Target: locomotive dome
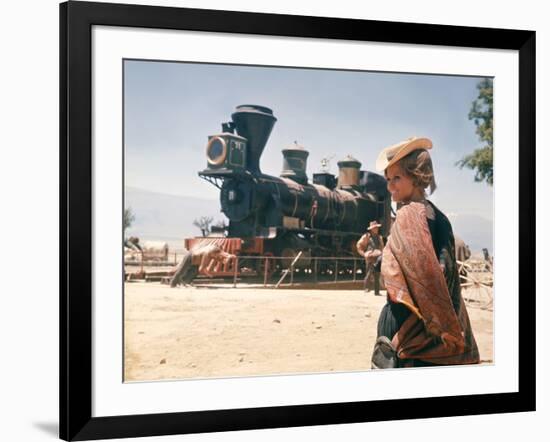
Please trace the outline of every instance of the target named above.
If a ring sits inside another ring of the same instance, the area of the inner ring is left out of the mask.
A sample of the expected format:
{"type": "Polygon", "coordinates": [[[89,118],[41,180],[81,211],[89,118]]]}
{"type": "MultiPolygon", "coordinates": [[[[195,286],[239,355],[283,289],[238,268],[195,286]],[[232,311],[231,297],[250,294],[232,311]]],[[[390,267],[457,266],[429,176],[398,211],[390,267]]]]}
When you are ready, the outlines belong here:
{"type": "Polygon", "coordinates": [[[337,163],[339,168],[338,188],[353,187],[359,186],[360,182],[360,171],[361,163],[356,159],[350,155],[348,155],[342,160],[337,163]]]}
{"type": "Polygon", "coordinates": [[[301,184],[307,184],[308,179],[307,176],[307,160],[309,153],[306,149],[295,141],[293,145],[282,150],[283,156],[283,169],[280,176],[285,178],[289,178],[301,184]]]}

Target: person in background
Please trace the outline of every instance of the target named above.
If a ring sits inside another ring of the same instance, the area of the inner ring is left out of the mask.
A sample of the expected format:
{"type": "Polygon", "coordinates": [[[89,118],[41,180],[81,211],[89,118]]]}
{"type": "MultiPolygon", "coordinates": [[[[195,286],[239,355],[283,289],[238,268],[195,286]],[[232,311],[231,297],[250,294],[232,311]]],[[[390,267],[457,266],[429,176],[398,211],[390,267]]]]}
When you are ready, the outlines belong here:
{"type": "Polygon", "coordinates": [[[386,245],[383,249],[381,271],[387,291],[387,302],[381,311],[378,323],[377,338],[371,361],[373,368],[415,367],[441,365],[476,364],[481,360],[461,291],[455,253],[454,235],[449,220],[433,203],[426,199],[426,188],[432,193],[436,187],[432,162],[428,150],[432,148],[431,139],[414,137],[382,150],[377,160],[377,169],[384,172],[392,199],[399,207],[386,245]]]}
{"type": "Polygon", "coordinates": [[[487,248],[483,248],[482,250],[484,257],[485,262],[486,262],[485,266],[485,270],[489,271],[493,271],[493,258],[491,257],[487,248]]]}
{"type": "Polygon", "coordinates": [[[360,238],[356,244],[357,250],[361,256],[365,257],[366,265],[366,275],[364,281],[364,288],[367,293],[368,291],[368,281],[372,273],[374,280],[374,291],[376,296],[380,296],[380,270],[382,255],[382,251],[384,247],[384,242],[382,237],[379,232],[381,225],[376,221],[371,221],[366,233],[360,238]]]}
{"type": "Polygon", "coordinates": [[[471,252],[468,245],[466,245],[466,244],[462,239],[455,235],[454,238],[455,238],[455,242],[456,258],[458,261],[464,262],[470,258],[471,256],[471,252]]]}

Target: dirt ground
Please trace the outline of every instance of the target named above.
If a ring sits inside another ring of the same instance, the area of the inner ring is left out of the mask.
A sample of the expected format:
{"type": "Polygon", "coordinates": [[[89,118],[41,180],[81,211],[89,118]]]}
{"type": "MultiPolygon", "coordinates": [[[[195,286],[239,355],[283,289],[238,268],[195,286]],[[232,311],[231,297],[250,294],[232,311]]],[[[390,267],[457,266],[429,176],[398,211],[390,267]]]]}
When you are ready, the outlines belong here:
{"type": "MultiPolygon", "coordinates": [[[[183,287],[173,289],[158,283],[125,283],[125,381],[244,376],[274,374],[356,371],[370,370],[370,357],[375,340],[378,315],[385,302],[385,295],[377,297],[371,292],[366,294],[361,290],[282,290],[258,288],[233,288],[229,286],[183,287]]],[[[493,311],[469,308],[470,317],[483,363],[493,363],[493,311]]]]}

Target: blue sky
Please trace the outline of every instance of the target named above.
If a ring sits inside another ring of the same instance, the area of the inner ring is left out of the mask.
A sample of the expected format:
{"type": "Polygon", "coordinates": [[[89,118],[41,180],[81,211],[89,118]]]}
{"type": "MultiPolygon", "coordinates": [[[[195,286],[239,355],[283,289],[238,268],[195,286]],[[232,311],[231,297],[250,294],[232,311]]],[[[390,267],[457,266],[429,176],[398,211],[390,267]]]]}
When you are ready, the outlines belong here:
{"type": "Polygon", "coordinates": [[[229,121],[234,108],[241,104],[258,104],[272,108],[277,120],[260,163],[262,172],[278,176],[282,166],[281,150],[296,141],[309,151],[308,176],[319,170],[321,158],[335,156],[331,162],[331,173],[337,173],[337,161],[349,154],[362,161],[362,169],[373,170],[377,155],[381,149],[413,135],[432,138],[434,146],[432,152],[438,189],[430,199],[448,215],[477,215],[492,221],[493,188],[483,183],[474,183],[472,170],[456,168],[454,162],[481,145],[475,133],[475,124],[467,118],[471,103],[477,96],[476,85],[481,78],[445,76],[363,72],[287,68],[137,61],[125,61],[125,185],[168,194],[218,199],[218,189],[199,178],[196,173],[206,167],[205,150],[208,135],[220,133],[222,122],[229,121]]]}

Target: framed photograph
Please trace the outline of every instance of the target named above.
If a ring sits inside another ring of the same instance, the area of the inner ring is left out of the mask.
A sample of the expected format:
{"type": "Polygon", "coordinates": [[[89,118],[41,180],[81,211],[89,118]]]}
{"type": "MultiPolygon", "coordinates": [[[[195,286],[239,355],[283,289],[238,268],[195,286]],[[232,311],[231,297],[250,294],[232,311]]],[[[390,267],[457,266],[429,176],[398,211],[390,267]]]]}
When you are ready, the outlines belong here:
{"type": "Polygon", "coordinates": [[[60,437],[69,441],[527,411],[535,411],[535,31],[514,30],[68,1],[60,5],[60,256],[60,437]]]}

